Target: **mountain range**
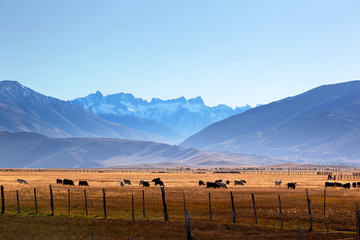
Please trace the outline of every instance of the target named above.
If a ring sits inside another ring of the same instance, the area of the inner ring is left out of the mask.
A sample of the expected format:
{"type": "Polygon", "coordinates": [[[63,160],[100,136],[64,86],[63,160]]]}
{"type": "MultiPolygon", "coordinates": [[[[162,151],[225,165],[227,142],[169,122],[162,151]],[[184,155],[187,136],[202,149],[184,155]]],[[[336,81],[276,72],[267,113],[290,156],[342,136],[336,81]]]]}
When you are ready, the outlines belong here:
{"type": "Polygon", "coordinates": [[[113,94],[105,96],[99,91],[86,97],[74,99],[70,102],[86,109],[107,120],[119,123],[143,131],[161,136],[169,139],[176,143],[181,141],[211,124],[224,119],[233,115],[241,113],[252,108],[248,105],[241,107],[237,107],[234,109],[225,105],[220,105],[213,107],[206,106],[201,97],[192,98],[187,100],[183,97],[169,100],[162,100],[155,97],[149,102],[140,98],[136,98],[131,94],[123,93],[113,94]]]}
{"type": "Polygon", "coordinates": [[[185,140],[180,146],[197,148],[215,151],[227,151],[251,154],[266,154],[297,162],[312,161],[318,164],[347,164],[359,167],[360,152],[360,80],[336,84],[321,86],[296,96],[290,97],[251,109],[245,112],[215,123],[185,140]]]}
{"type": "Polygon", "coordinates": [[[207,168],[221,166],[239,166],[268,165],[283,162],[266,156],[261,156],[230,153],[219,153],[154,142],[106,138],[50,138],[39,134],[22,132],[18,133],[0,132],[0,167],[5,168],[88,168],[124,167],[151,168],[157,167],[162,168],[168,167],[185,166],[207,168]]]}
{"type": "Polygon", "coordinates": [[[120,138],[155,141],[163,141],[164,138],[128,127],[124,125],[108,121],[76,105],[54,98],[43,95],[28,88],[15,81],[0,81],[0,131],[19,132],[33,132],[45,135],[51,137],[97,137],[120,138]]]}

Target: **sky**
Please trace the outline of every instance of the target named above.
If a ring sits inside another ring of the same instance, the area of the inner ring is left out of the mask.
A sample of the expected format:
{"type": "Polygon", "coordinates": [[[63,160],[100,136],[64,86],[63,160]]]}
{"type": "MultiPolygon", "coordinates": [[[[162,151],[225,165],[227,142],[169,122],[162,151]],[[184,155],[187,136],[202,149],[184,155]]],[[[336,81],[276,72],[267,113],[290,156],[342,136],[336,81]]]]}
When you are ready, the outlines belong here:
{"type": "Polygon", "coordinates": [[[43,94],[65,100],[86,96],[99,90],[105,95],[114,93],[125,92],[149,100],[153,98],[169,99],[181,97],[191,98],[201,96],[207,106],[223,104],[233,107],[238,106],[264,104],[301,93],[317,86],[360,79],[360,0],[227,0],[223,1],[201,0],[163,1],[155,0],[109,0],[103,1],[81,0],[44,1],[34,0],[0,0],[0,80],[15,80],[28,87],[43,94]]]}

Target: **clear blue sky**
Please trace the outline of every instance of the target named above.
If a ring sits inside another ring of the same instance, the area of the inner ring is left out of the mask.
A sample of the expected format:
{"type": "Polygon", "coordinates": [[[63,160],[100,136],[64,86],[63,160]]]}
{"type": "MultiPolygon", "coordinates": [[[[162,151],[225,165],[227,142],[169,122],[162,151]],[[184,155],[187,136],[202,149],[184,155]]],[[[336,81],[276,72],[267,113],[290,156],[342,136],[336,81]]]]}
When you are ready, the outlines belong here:
{"type": "Polygon", "coordinates": [[[297,94],[320,85],[360,79],[360,0],[230,0],[222,1],[200,0],[164,1],[150,0],[108,0],[104,1],[78,0],[45,1],[31,0],[0,0],[0,80],[15,80],[41,93],[66,100],[87,95],[99,89],[104,94],[127,92],[149,100],[153,97],[167,99],[183,96],[187,98],[201,96],[207,105],[225,104],[235,106],[262,104],[297,94]]]}

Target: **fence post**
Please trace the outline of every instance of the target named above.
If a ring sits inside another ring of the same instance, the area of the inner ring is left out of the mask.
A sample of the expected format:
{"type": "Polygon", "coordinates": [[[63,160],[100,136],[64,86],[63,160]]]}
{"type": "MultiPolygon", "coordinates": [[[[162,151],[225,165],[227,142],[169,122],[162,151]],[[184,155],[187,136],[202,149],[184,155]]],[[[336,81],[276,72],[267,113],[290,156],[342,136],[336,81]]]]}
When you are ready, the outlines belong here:
{"type": "Polygon", "coordinates": [[[306,238],[304,230],[300,227],[300,231],[302,235],[303,240],[306,240],[306,238]]]}
{"type": "Polygon", "coordinates": [[[359,209],[358,206],[358,204],[356,200],[355,202],[357,211],[359,209]]]}
{"type": "Polygon", "coordinates": [[[68,215],[70,215],[70,189],[68,189],[68,215]]]}
{"type": "Polygon", "coordinates": [[[326,217],[326,186],[324,189],[324,219],[327,232],[329,231],[326,217]]]}
{"type": "Polygon", "coordinates": [[[39,213],[38,212],[37,201],[36,192],[36,188],[34,188],[34,194],[35,208],[35,214],[39,213]]]}
{"type": "Polygon", "coordinates": [[[187,235],[187,240],[192,240],[194,237],[191,231],[191,224],[190,213],[189,211],[185,211],[185,219],[186,223],[187,235]]]}
{"type": "Polygon", "coordinates": [[[360,240],[360,210],[356,210],[356,231],[357,233],[356,240],[360,240]]]}
{"type": "Polygon", "coordinates": [[[19,194],[18,190],[16,190],[17,200],[17,206],[18,214],[20,214],[20,207],[19,198],[19,194]]]}
{"type": "Polygon", "coordinates": [[[136,220],[135,219],[134,212],[134,201],[133,192],[132,195],[132,221],[136,220]]]}
{"type": "Polygon", "coordinates": [[[107,216],[106,211],[106,199],[105,190],[103,187],[103,202],[104,214],[104,218],[108,217],[107,216]]]}
{"type": "Polygon", "coordinates": [[[88,212],[87,199],[86,189],[84,189],[85,204],[86,216],[88,216],[88,212]]]}
{"type": "Polygon", "coordinates": [[[1,186],[1,195],[2,209],[2,214],[6,213],[5,212],[5,205],[4,192],[4,188],[2,184],[1,186]]]}
{"type": "Polygon", "coordinates": [[[309,231],[310,231],[314,230],[312,228],[312,220],[311,209],[310,200],[308,192],[308,189],[306,189],[307,198],[308,206],[309,221],[310,223],[309,231]]]}
{"type": "Polygon", "coordinates": [[[230,191],[231,199],[232,206],[233,220],[234,225],[236,221],[236,214],[235,209],[233,196],[232,191],[230,191]]]}
{"type": "Polygon", "coordinates": [[[211,194],[209,191],[209,209],[210,219],[210,223],[212,220],[212,215],[211,202],[211,194]]]}
{"type": "Polygon", "coordinates": [[[144,190],[142,191],[143,203],[143,218],[145,218],[145,201],[144,194],[144,190]]]}
{"type": "Polygon", "coordinates": [[[255,220],[255,224],[257,224],[257,218],[256,209],[254,197],[253,193],[251,193],[253,205],[254,211],[255,220]]]}
{"type": "Polygon", "coordinates": [[[187,213],[186,206],[185,194],[183,190],[183,195],[184,207],[185,221],[186,223],[186,211],[187,213]]]}
{"type": "Polygon", "coordinates": [[[278,194],[279,206],[280,215],[281,225],[281,229],[283,229],[283,223],[282,214],[281,201],[280,197],[278,194]]]}
{"type": "Polygon", "coordinates": [[[51,212],[51,216],[55,215],[54,214],[54,210],[53,199],[53,194],[51,185],[49,185],[50,191],[50,200],[51,212]]]}
{"type": "Polygon", "coordinates": [[[165,200],[165,192],[164,187],[161,187],[162,197],[163,205],[164,219],[165,221],[169,221],[167,210],[167,208],[165,200]]]}

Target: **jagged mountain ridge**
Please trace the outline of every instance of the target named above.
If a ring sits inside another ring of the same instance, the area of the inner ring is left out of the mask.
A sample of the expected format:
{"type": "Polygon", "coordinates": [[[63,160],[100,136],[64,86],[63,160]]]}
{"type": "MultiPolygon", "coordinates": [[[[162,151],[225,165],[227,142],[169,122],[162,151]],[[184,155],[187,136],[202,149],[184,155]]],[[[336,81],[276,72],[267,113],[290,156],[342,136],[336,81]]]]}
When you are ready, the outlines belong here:
{"type": "Polygon", "coordinates": [[[320,164],[347,164],[355,166],[359,166],[360,152],[360,80],[336,84],[321,86],[296,96],[287,98],[261,106],[231,117],[213,124],[184,141],[180,146],[200,148],[217,151],[229,151],[253,154],[266,154],[298,162],[309,161],[320,164]]]}
{"type": "Polygon", "coordinates": [[[33,132],[52,137],[102,137],[121,138],[160,141],[164,139],[158,136],[143,132],[123,125],[108,121],[76,105],[54,98],[43,95],[28,88],[15,81],[0,81],[0,131],[21,132],[33,132]]]}
{"type": "MultiPolygon", "coordinates": [[[[136,98],[131,94],[123,93],[113,94],[105,96],[99,91],[85,97],[72,100],[71,103],[81,106],[108,120],[126,124],[123,118],[118,118],[126,116],[130,117],[135,121],[142,121],[135,119],[150,120],[154,123],[160,124],[148,132],[164,136],[163,134],[158,131],[163,126],[167,126],[167,128],[172,129],[173,133],[165,137],[170,137],[175,141],[190,135],[198,131],[215,122],[245,111],[252,108],[248,105],[240,108],[238,107],[234,109],[225,105],[219,105],[215,107],[209,107],[205,105],[201,97],[192,98],[187,100],[183,97],[169,100],[162,100],[155,97],[149,102],[140,98],[136,98]]],[[[141,130],[145,131],[144,125],[137,125],[143,127],[141,130]]],[[[134,124],[132,127],[138,128],[134,124]]]]}
{"type": "Polygon", "coordinates": [[[206,151],[190,148],[186,148],[174,145],[144,141],[120,139],[100,138],[51,138],[34,133],[18,133],[0,132],[0,165],[4,168],[83,168],[130,167],[134,166],[141,167],[174,167],[178,166],[201,167],[236,166],[257,166],[281,163],[282,161],[265,156],[260,156],[229,153],[221,153],[206,151]]]}

